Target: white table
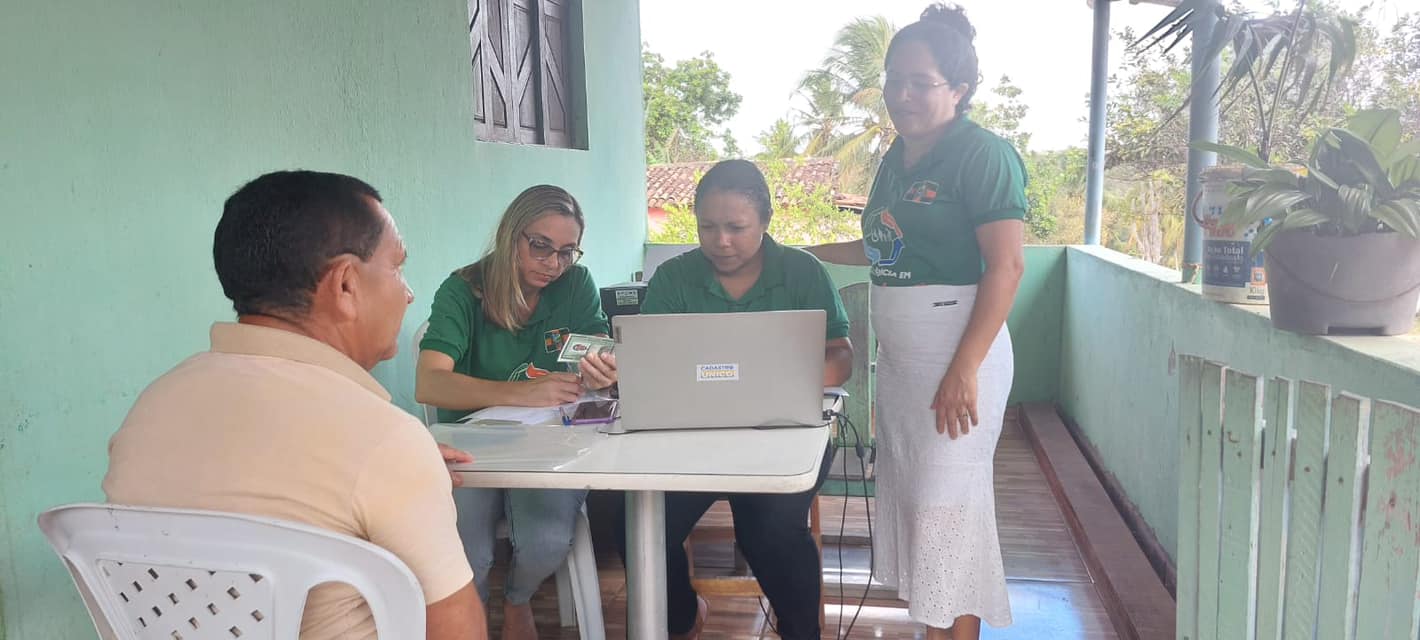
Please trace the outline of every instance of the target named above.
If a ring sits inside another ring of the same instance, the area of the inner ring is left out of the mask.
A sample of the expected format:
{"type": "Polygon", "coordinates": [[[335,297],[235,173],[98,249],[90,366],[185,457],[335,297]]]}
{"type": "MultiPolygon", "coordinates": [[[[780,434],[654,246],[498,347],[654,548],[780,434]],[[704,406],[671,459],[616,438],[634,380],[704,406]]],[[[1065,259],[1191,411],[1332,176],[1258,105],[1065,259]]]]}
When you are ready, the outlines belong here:
{"type": "MultiPolygon", "coordinates": [[[[437,441],[473,453],[475,462],[452,467],[466,487],[627,490],[627,535],[628,639],[666,639],[665,491],[749,493],[796,493],[811,489],[817,479],[829,433],[829,427],[663,431],[608,435],[591,426],[453,425],[441,424],[430,427],[437,441]]],[[[836,406],[837,399],[825,399],[825,408],[836,406]]]]}

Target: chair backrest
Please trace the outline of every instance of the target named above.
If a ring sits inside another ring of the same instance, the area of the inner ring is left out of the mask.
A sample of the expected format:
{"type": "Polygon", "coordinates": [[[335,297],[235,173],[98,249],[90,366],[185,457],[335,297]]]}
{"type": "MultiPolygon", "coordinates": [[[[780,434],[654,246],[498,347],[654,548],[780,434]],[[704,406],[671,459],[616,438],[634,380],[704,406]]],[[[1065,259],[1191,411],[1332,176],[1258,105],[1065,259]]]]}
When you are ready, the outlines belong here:
{"type": "Polygon", "coordinates": [[[642,273],[641,277],[642,281],[649,282],[660,265],[673,258],[698,247],[698,244],[673,245],[669,244],[646,244],[644,248],[642,273]]]}
{"type": "MultiPolygon", "coordinates": [[[[420,350],[420,344],[428,328],[428,321],[424,321],[419,327],[414,334],[412,342],[412,352],[417,366],[420,350]]],[[[426,426],[434,424],[438,422],[436,408],[430,405],[420,403],[422,417],[426,426]]],[[[416,372],[416,386],[417,384],[417,370],[416,372]]]]}
{"type": "MultiPolygon", "coordinates": [[[[844,386],[849,395],[846,405],[846,411],[857,430],[859,439],[865,446],[871,443],[874,434],[872,422],[873,397],[875,392],[873,385],[873,362],[875,358],[874,334],[870,325],[869,298],[871,288],[867,282],[857,282],[840,288],[839,293],[850,322],[850,339],[854,348],[854,359],[851,376],[844,386]]],[[[840,430],[840,444],[850,447],[854,445],[854,437],[840,430]]]]}
{"type": "Polygon", "coordinates": [[[308,590],[324,582],[345,583],[356,589],[369,605],[380,638],[424,638],[425,602],[418,582],[408,567],[390,552],[367,542],[305,525],[252,516],[206,511],[135,507],[107,504],[76,504],[54,508],[39,515],[39,526],[72,575],[101,636],[122,640],[236,638],[244,640],[297,638],[308,590]]]}

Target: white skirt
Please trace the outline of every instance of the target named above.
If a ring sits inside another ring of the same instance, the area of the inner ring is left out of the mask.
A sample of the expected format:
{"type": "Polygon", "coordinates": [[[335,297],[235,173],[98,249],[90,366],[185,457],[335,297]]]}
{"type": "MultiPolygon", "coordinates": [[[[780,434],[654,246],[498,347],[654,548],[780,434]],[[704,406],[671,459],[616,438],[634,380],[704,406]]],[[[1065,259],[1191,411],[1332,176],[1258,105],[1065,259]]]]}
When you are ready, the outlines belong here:
{"type": "Polygon", "coordinates": [[[907,601],[912,620],[938,628],[949,628],[958,616],[975,615],[997,628],[1012,624],[996,522],[993,477],[993,459],[1013,378],[1013,352],[1008,331],[1003,326],[978,372],[978,426],[955,440],[937,432],[932,402],[939,384],[958,347],[974,306],[976,286],[872,287],[871,318],[879,344],[876,369],[876,484],[875,575],[881,583],[897,587],[900,599],[907,601]]]}

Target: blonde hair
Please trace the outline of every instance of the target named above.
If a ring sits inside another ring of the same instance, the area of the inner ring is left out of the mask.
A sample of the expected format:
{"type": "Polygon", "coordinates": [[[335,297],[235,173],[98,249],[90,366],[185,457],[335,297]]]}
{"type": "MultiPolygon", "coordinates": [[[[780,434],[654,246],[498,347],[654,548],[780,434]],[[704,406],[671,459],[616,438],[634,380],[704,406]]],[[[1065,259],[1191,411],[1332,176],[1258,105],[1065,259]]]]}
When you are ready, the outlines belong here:
{"type": "Polygon", "coordinates": [[[477,262],[462,269],[458,273],[471,287],[475,295],[481,298],[484,315],[496,325],[513,332],[520,331],[529,306],[523,293],[517,260],[519,243],[525,242],[523,235],[529,226],[545,215],[563,215],[573,218],[581,230],[585,230],[585,221],[579,204],[565,189],[551,185],[538,185],[526,189],[511,202],[503,214],[488,251],[477,262]]]}

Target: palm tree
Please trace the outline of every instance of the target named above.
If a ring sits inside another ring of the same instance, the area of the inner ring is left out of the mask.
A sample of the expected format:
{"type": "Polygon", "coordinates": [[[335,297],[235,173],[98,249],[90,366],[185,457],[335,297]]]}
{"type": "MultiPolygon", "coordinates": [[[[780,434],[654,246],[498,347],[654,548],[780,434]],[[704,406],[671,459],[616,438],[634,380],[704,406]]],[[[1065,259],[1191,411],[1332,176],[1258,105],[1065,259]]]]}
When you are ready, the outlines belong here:
{"type": "Polygon", "coordinates": [[[884,62],[888,46],[897,28],[883,16],[857,18],[840,29],[820,69],[810,73],[801,84],[799,92],[809,100],[809,111],[801,113],[800,123],[809,129],[810,142],[806,154],[830,153],[839,161],[842,190],[865,193],[874,174],[895,134],[889,119],[883,97],[884,62]]]}
{"type": "Polygon", "coordinates": [[[755,158],[762,160],[795,158],[801,154],[799,148],[804,139],[803,135],[796,132],[794,127],[787,119],[780,118],[770,128],[755,137],[763,149],[755,158]]]}
{"type": "Polygon", "coordinates": [[[795,109],[795,123],[805,131],[806,143],[803,153],[811,158],[833,153],[844,136],[840,130],[845,122],[844,114],[846,101],[835,87],[831,78],[826,73],[812,72],[802,81],[797,94],[803,98],[808,107],[795,109]]]}
{"type": "MultiPolygon", "coordinates": [[[[1256,128],[1256,151],[1244,150],[1264,161],[1269,160],[1279,131],[1279,107],[1289,107],[1303,122],[1323,104],[1340,77],[1348,74],[1357,56],[1356,20],[1305,0],[1298,0],[1292,12],[1259,17],[1243,11],[1231,11],[1205,0],[1181,0],[1173,11],[1133,44],[1146,48],[1161,47],[1166,54],[1192,33],[1196,13],[1211,12],[1218,19],[1211,38],[1203,51],[1209,60],[1220,60],[1225,49],[1232,51],[1231,63],[1223,71],[1219,89],[1212,98],[1226,111],[1239,99],[1251,104],[1250,121],[1256,128]]],[[[1187,106],[1187,100],[1170,116],[1169,121],[1181,114],[1187,106]]],[[[1205,150],[1228,152],[1213,145],[1205,150]]]]}

